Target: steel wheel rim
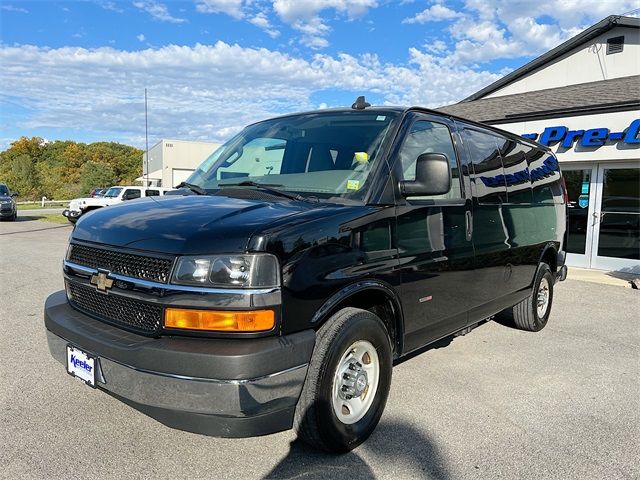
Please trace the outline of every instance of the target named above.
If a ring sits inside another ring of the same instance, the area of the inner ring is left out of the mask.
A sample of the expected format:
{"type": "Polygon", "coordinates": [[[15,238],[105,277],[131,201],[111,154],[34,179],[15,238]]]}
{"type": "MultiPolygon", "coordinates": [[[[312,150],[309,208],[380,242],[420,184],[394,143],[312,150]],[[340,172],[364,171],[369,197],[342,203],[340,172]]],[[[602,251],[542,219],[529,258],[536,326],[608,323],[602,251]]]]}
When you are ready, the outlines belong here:
{"type": "Polygon", "coordinates": [[[334,375],[332,390],[332,404],[335,415],[343,424],[354,424],[363,418],[369,410],[376,395],[380,376],[380,364],[378,354],[374,346],[368,341],[361,340],[352,344],[343,354],[334,375]]]}
{"type": "Polygon", "coordinates": [[[537,301],[536,308],[537,306],[537,314],[540,319],[544,317],[548,309],[550,296],[550,288],[548,280],[544,276],[540,282],[538,289],[536,301],[537,301]]]}

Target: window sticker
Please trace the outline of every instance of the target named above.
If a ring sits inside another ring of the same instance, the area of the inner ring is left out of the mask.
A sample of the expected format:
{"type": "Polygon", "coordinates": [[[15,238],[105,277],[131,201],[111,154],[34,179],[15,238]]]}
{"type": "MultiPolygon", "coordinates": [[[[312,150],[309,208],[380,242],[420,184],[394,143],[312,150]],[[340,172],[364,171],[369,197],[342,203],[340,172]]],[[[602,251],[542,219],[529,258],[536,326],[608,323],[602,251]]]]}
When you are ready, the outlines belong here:
{"type": "Polygon", "coordinates": [[[386,120],[386,116],[382,115],[379,115],[376,117],[376,121],[384,121],[386,120]]]}
{"type": "Polygon", "coordinates": [[[579,201],[578,201],[580,208],[587,208],[589,203],[589,196],[587,195],[580,195],[579,197],[579,201]]]}
{"type": "Polygon", "coordinates": [[[347,183],[347,190],[358,190],[359,188],[359,184],[360,184],[359,180],[348,180],[347,183]]]}
{"type": "Polygon", "coordinates": [[[354,160],[355,162],[364,164],[368,163],[369,159],[368,153],[366,152],[355,152],[354,155],[354,160]]]}
{"type": "Polygon", "coordinates": [[[583,181],[581,187],[581,194],[588,194],[589,192],[589,181],[583,181]]]}

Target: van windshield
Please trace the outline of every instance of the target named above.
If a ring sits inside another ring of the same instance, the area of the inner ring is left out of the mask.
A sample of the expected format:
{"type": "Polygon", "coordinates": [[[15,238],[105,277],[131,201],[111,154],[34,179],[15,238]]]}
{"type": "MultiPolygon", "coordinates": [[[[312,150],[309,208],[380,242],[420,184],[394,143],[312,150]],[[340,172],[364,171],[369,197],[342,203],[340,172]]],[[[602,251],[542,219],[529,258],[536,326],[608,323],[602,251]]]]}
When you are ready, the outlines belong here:
{"type": "Polygon", "coordinates": [[[363,198],[371,182],[370,174],[377,165],[384,142],[396,121],[398,114],[394,112],[362,112],[355,111],[304,114],[273,119],[250,126],[216,150],[189,178],[186,182],[210,191],[228,188],[243,183],[254,187],[259,184],[302,195],[321,198],[340,197],[359,199],[363,198]]]}
{"type": "Polygon", "coordinates": [[[104,197],[109,198],[113,198],[118,197],[119,194],[122,190],[122,188],[120,188],[112,187],[111,189],[110,187],[104,195],[104,197]]]}

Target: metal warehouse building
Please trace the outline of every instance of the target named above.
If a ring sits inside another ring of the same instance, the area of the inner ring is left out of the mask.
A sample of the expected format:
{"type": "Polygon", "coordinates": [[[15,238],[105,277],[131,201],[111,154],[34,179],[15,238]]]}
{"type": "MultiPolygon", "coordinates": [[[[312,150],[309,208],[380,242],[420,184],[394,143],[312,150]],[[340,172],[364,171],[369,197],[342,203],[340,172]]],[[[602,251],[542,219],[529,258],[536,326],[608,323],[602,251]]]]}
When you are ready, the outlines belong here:
{"type": "MultiPolygon", "coordinates": [[[[167,139],[163,139],[149,149],[148,155],[149,159],[148,166],[149,171],[148,178],[149,186],[174,187],[189,177],[193,171],[220,145],[214,143],[167,139]]],[[[147,152],[143,156],[143,175],[136,180],[147,184],[147,152]]]]}
{"type": "Polygon", "coordinates": [[[535,140],[551,147],[560,161],[569,193],[568,252],[567,263],[571,266],[636,273],[640,273],[640,18],[611,16],[594,25],[573,38],[460,102],[438,109],[445,112],[490,124],[535,140]]]}

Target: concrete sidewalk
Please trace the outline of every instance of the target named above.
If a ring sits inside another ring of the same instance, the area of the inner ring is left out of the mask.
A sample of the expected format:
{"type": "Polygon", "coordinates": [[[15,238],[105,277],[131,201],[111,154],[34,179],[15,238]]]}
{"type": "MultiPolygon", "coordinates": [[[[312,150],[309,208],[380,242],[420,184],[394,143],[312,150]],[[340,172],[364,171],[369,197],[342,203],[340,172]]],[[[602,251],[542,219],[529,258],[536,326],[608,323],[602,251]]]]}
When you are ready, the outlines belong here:
{"type": "Polygon", "coordinates": [[[568,279],[595,283],[632,288],[631,282],[636,279],[640,279],[640,273],[627,273],[612,271],[611,272],[599,270],[579,268],[575,267],[568,267],[568,279]]]}

